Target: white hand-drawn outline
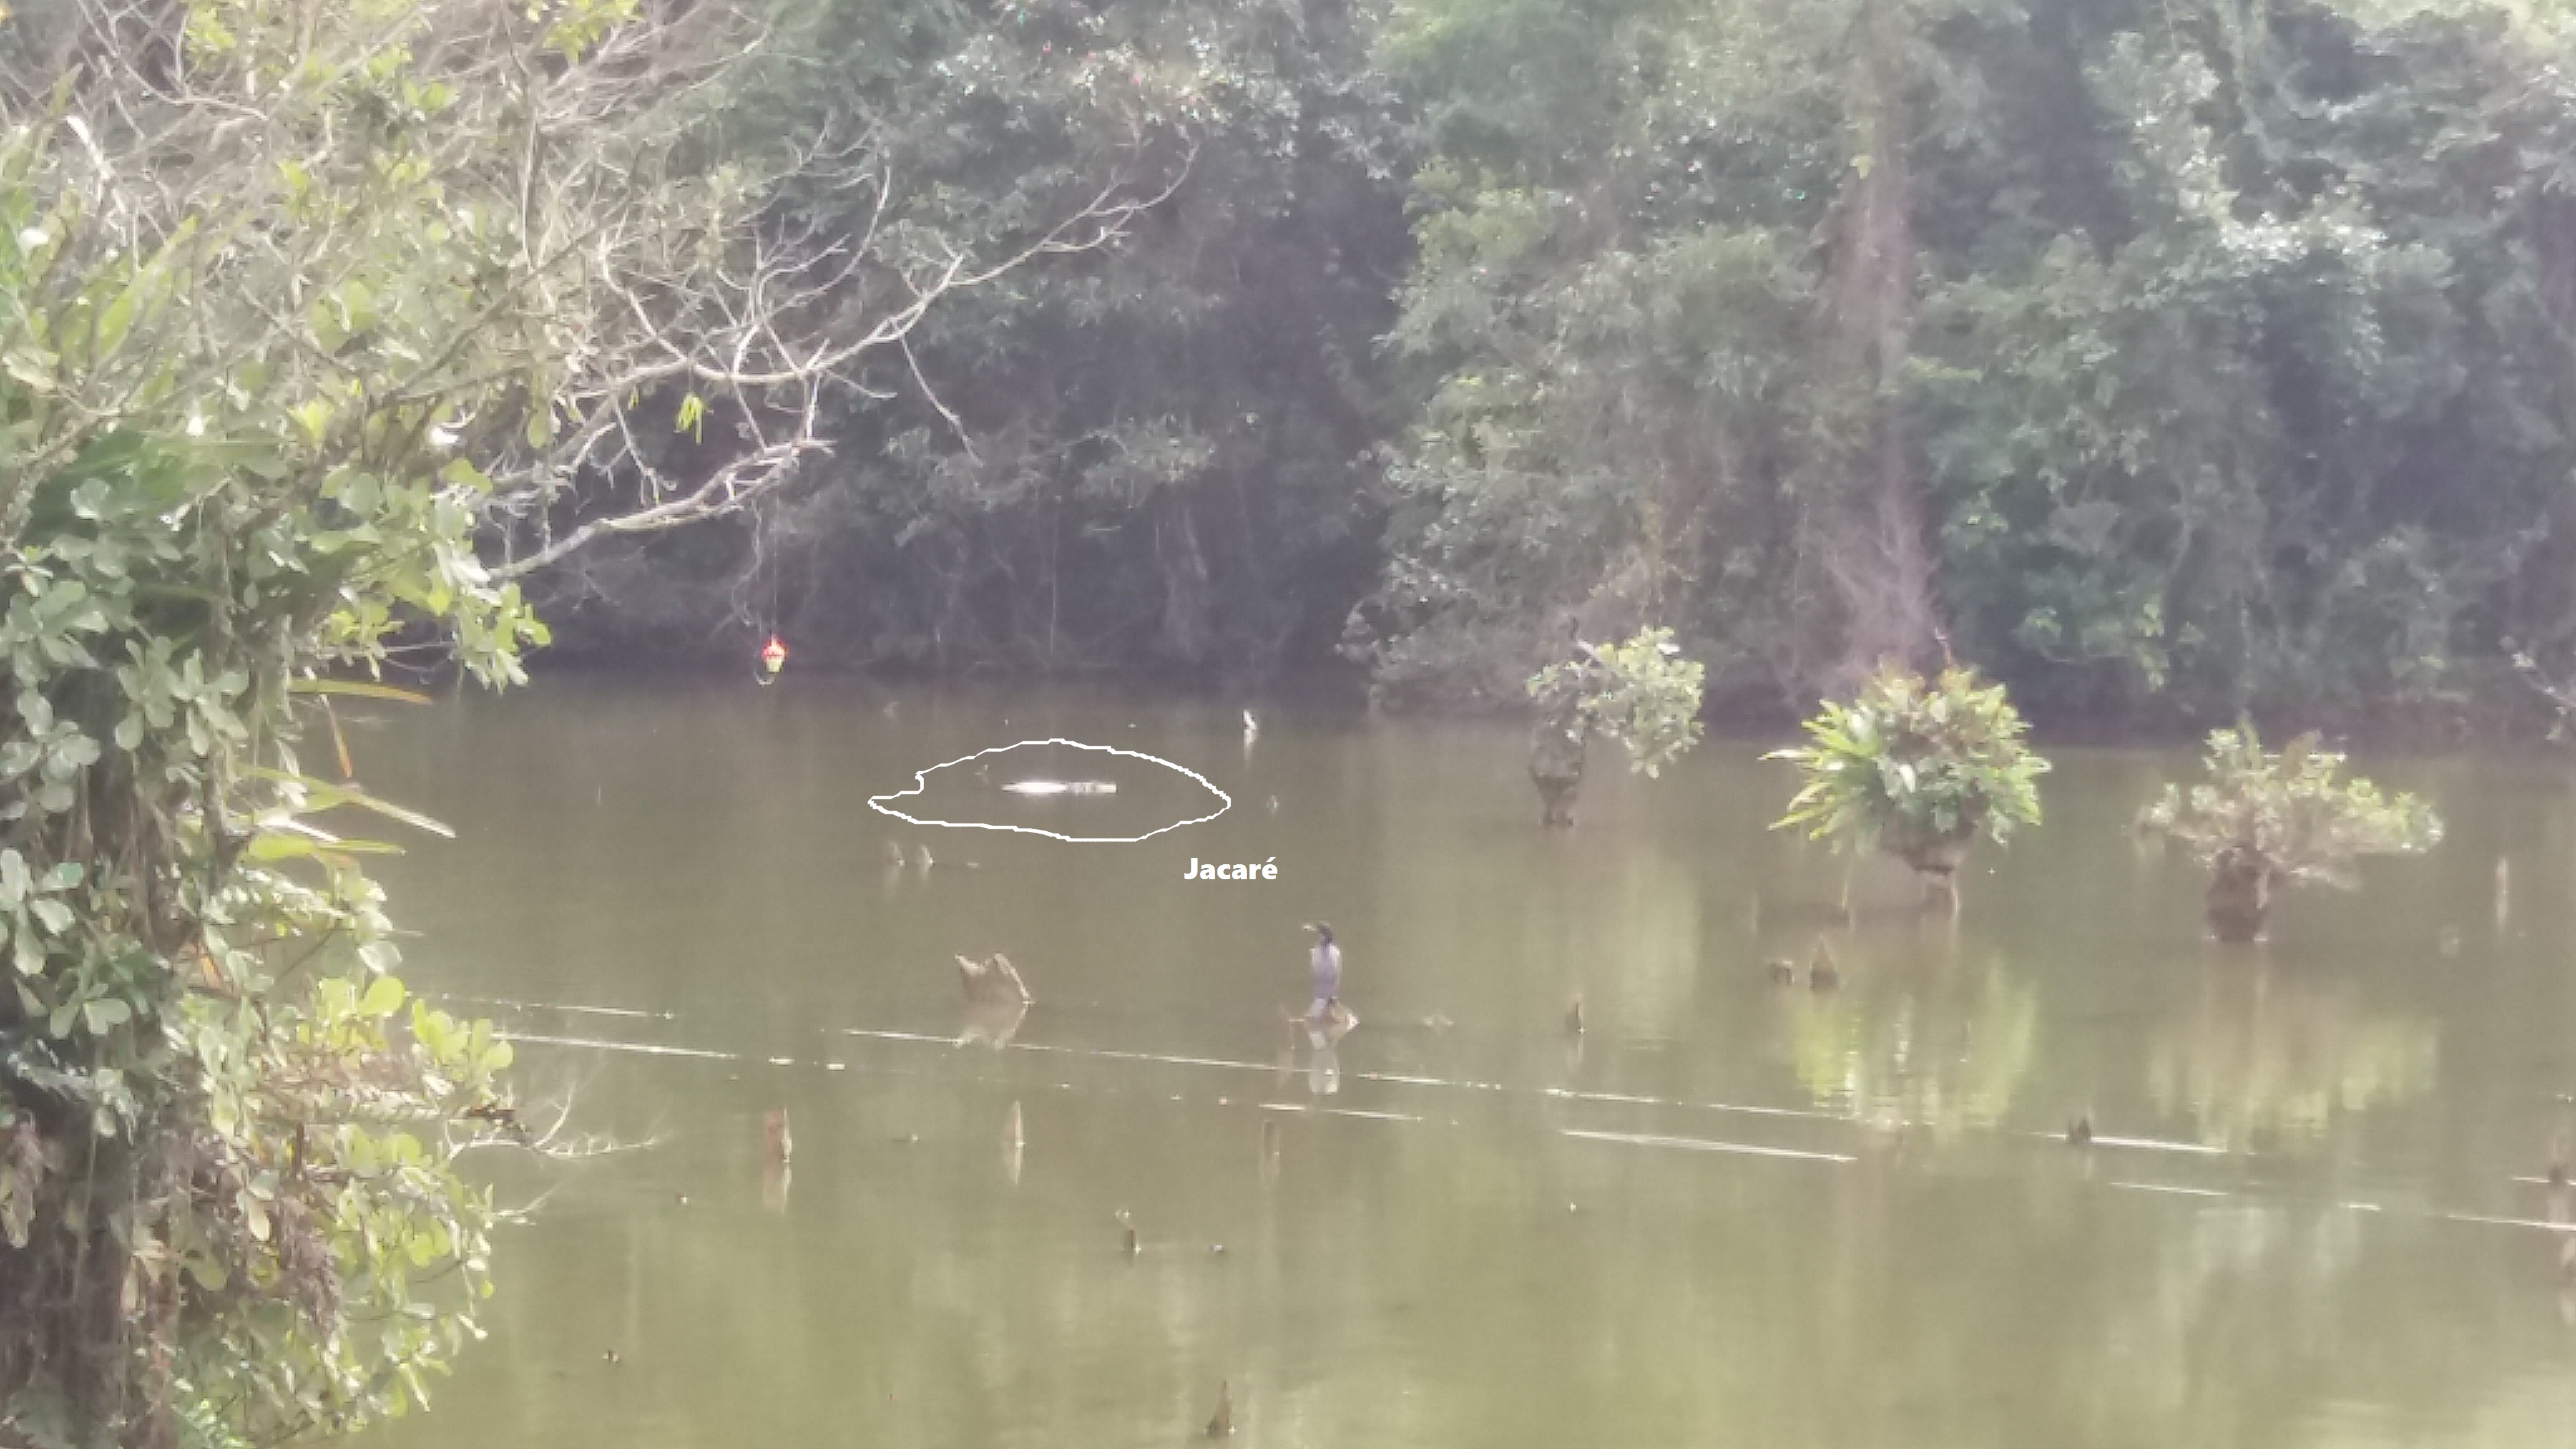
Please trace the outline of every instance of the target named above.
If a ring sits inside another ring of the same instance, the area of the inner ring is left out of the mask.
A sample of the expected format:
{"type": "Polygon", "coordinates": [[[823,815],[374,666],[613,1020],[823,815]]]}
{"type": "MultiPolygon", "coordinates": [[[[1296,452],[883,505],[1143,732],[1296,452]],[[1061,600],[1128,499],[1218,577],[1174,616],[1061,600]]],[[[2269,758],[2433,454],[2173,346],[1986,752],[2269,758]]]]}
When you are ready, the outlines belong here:
{"type": "Polygon", "coordinates": [[[880,813],[922,827],[987,829],[1030,834],[1070,843],[1135,843],[1178,828],[1214,820],[1231,808],[1231,797],[1205,777],[1186,767],[1150,754],[1058,738],[1025,741],[994,747],[914,772],[915,786],[892,794],[870,796],[869,806],[880,813]],[[1059,745],[1149,761],[1189,776],[1215,795],[1221,803],[1216,811],[1130,837],[1077,837],[1035,827],[997,823],[919,819],[890,807],[886,802],[923,794],[927,787],[926,775],[991,755],[1009,752],[1030,745],[1059,745]]]}

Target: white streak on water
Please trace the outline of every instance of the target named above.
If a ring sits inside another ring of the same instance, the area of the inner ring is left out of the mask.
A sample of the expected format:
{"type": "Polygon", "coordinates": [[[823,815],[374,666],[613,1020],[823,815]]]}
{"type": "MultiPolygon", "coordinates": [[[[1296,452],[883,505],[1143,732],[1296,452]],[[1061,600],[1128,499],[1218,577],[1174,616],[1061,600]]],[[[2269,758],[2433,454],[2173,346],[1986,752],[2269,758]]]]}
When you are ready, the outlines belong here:
{"type": "Polygon", "coordinates": [[[1570,1129],[1560,1129],[1563,1136],[1628,1145],[1655,1146],[1693,1150],[1849,1164],[1858,1160],[1848,1155],[1769,1147],[1712,1140],[1570,1129]]]}
{"type": "Polygon", "coordinates": [[[2222,1190],[2165,1184],[2116,1181],[2106,1184],[2114,1188],[2165,1194],[2210,1198],[2223,1198],[2231,1195],[2222,1190]]]}
{"type": "Polygon", "coordinates": [[[741,1060],[739,1054],[692,1048],[509,1032],[494,1033],[497,1039],[518,1044],[533,1044],[717,1060],[741,1060]]]}
{"type": "Polygon", "coordinates": [[[540,1010],[646,1020],[678,1020],[678,1013],[602,1006],[524,1001],[510,999],[461,995],[444,995],[445,1000],[477,1005],[505,1007],[518,1010],[540,1010]]]}
{"type": "Polygon", "coordinates": [[[2531,1228],[2556,1233],[2576,1233],[2576,1224],[2551,1222],[2528,1219],[2445,1212],[2434,1215],[2447,1220],[2464,1223],[2531,1228]]]}

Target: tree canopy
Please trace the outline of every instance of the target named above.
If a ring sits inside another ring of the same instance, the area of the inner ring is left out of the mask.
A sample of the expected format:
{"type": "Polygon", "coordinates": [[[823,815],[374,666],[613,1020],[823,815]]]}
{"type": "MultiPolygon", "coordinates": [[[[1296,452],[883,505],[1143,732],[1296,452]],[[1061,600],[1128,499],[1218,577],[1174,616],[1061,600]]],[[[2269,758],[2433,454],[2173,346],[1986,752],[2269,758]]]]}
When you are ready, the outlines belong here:
{"type": "MultiPolygon", "coordinates": [[[[2497,715],[2540,705],[2514,658],[2552,680],[2576,671],[2576,602],[2566,584],[2576,223],[2563,197],[2569,25],[2553,11],[2486,0],[2024,4],[1997,0],[1388,0],[1384,5],[1117,2],[1062,8],[797,0],[775,22],[780,64],[752,67],[724,94],[727,144],[771,156],[824,136],[864,136],[901,162],[881,226],[971,249],[1122,176],[1153,202],[1110,244],[960,298],[860,365],[819,414],[799,485],[721,530],[603,550],[541,578],[573,645],[628,650],[731,648],[752,627],[794,627],[830,659],[921,668],[1154,668],[1230,682],[1355,659],[1386,701],[1514,707],[1558,640],[1671,625],[1721,707],[1786,712],[1853,688],[1884,660],[1934,668],[1943,638],[2042,718],[2218,725],[2243,713],[2497,715]]],[[[825,180],[763,193],[821,234],[869,233],[878,193],[825,180]]],[[[852,342],[867,331],[826,309],[818,335],[852,342]]]]}

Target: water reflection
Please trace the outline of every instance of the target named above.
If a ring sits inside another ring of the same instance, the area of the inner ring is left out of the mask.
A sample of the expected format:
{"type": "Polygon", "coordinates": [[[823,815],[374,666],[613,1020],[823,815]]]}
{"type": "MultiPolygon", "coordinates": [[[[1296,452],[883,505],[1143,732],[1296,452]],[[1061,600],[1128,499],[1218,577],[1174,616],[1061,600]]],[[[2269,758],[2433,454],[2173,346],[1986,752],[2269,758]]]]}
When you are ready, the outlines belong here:
{"type": "Polygon", "coordinates": [[[1023,1111],[1019,1101],[1014,1100],[1010,1105],[1004,1128],[1004,1150],[1005,1176],[1010,1186],[1017,1187],[1021,1180],[1025,1150],[1025,1127],[1023,1111]]]}
{"type": "Polygon", "coordinates": [[[1289,1047],[1288,1061],[1292,1067],[1298,1047],[1303,1046],[1306,1060],[1305,1081],[1309,1097],[1321,1098],[1337,1094],[1341,1089],[1340,1043],[1356,1024],[1356,1018],[1333,1002],[1319,1022],[1296,1017],[1288,1023],[1289,1047]]]}
{"type": "Polygon", "coordinates": [[[2188,1114],[2202,1142],[2235,1150],[2322,1137],[2337,1119],[2418,1097],[2438,1078],[2439,1036],[2435,1022],[2418,1011],[2374,1006],[2361,985],[2283,970],[2259,953],[2212,950],[2170,968],[2195,981],[2190,1002],[2174,1016],[2155,1027],[2149,1055],[2149,1092],[2159,1107],[2188,1114]]]}
{"type": "MultiPolygon", "coordinates": [[[[1938,1138],[1966,1128],[1991,1128],[2009,1115],[2034,1059],[2038,1004],[2036,993],[1993,957],[1963,958],[1944,936],[1912,933],[1856,936],[1844,946],[1850,964],[1823,988],[1793,986],[1779,991],[1798,1078],[1813,1099],[1878,1127],[1926,1127],[1938,1138]]],[[[1835,960],[1822,950],[1810,982],[1835,960]]]]}
{"type": "Polygon", "coordinates": [[[788,1113],[784,1108],[772,1108],[764,1115],[764,1134],[762,1194],[763,1207],[772,1212],[783,1212],[787,1204],[792,1178],[791,1164],[792,1138],[788,1113]]]}
{"type": "Polygon", "coordinates": [[[971,1001],[963,1008],[963,1023],[958,1040],[960,1046],[979,1044],[998,1050],[1009,1045],[1017,1034],[1029,1011],[1029,1002],[1015,998],[971,1001]]]}

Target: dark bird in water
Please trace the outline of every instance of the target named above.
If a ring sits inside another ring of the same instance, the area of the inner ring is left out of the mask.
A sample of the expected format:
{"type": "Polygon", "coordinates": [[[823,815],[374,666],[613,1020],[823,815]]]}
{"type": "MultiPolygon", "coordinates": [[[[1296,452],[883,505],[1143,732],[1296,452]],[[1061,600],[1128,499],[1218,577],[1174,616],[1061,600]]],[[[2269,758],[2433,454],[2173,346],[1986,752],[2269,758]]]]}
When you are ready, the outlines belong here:
{"type": "Polygon", "coordinates": [[[1230,1383],[1221,1382],[1216,1410],[1205,1430],[1205,1436],[1212,1439],[1230,1436],[1233,1432],[1233,1411],[1230,1394],[1230,1383]]]}
{"type": "Polygon", "coordinates": [[[2547,1170],[2547,1182],[2552,1189],[2561,1190],[2567,1188],[2570,1182],[2570,1171],[2568,1166],[2569,1134],[2562,1127],[2553,1137],[2550,1150],[2550,1164],[2547,1170]]]}
{"type": "Polygon", "coordinates": [[[2066,1140],[2069,1144],[2081,1147],[2090,1145],[2094,1138],[2094,1130],[2088,1114],[2080,1114],[2070,1122],[2066,1132],[2066,1140]]]}
{"type": "Polygon", "coordinates": [[[997,953],[981,964],[961,955],[955,957],[960,973],[961,985],[969,1004],[1010,1003],[1026,1005],[1032,998],[1020,976],[1004,956],[997,953]]]}
{"type": "Polygon", "coordinates": [[[1797,976],[1796,969],[1792,962],[1784,958],[1773,958],[1768,964],[1768,971],[1774,984],[1794,984],[1797,976]]]}
{"type": "Polygon", "coordinates": [[[1125,1255],[1132,1258],[1138,1255],[1140,1248],[1138,1234],[1132,1223],[1131,1216],[1126,1209],[1120,1208],[1113,1214],[1123,1228],[1123,1250],[1125,1255]]]}
{"type": "Polygon", "coordinates": [[[1585,1031],[1585,1021],[1583,999],[1579,992],[1572,997],[1566,1012],[1565,1019],[1566,1030],[1570,1033],[1579,1035],[1585,1031]]]}
{"type": "Polygon", "coordinates": [[[1830,990],[1840,986],[1841,976],[1828,943],[1820,937],[1809,968],[1809,986],[1815,990],[1830,990]]]}
{"type": "Polygon", "coordinates": [[[1310,952],[1310,973],[1313,998],[1306,1017],[1310,1023],[1327,1024],[1338,1001],[1342,970],[1342,958],[1329,923],[1309,923],[1305,928],[1316,933],[1317,939],[1310,952]]]}

